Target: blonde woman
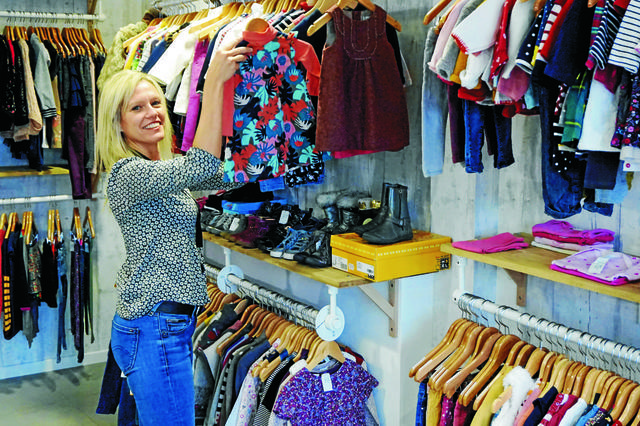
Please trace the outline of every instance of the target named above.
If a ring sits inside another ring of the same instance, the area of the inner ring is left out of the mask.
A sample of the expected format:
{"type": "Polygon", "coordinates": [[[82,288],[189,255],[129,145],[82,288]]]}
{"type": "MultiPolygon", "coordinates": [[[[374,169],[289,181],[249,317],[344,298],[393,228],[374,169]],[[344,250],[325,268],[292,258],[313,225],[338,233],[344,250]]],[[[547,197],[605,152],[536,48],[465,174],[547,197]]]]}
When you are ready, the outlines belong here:
{"type": "Polygon", "coordinates": [[[99,170],[108,174],[106,194],[110,208],[121,229],[126,249],[126,259],[117,276],[118,299],[112,324],[111,345],[115,360],[125,375],[136,402],[141,425],[191,425],[195,423],[191,340],[195,325],[196,308],[208,302],[201,249],[196,244],[197,205],[188,190],[229,189],[231,184],[223,182],[221,162],[223,86],[251,50],[245,47],[235,47],[240,40],[232,40],[223,44],[213,56],[207,72],[203,93],[201,115],[192,148],[183,156],[172,158],[171,149],[172,131],[162,90],[154,80],[146,74],[124,70],[106,80],[100,96],[96,153],[99,170]]]}

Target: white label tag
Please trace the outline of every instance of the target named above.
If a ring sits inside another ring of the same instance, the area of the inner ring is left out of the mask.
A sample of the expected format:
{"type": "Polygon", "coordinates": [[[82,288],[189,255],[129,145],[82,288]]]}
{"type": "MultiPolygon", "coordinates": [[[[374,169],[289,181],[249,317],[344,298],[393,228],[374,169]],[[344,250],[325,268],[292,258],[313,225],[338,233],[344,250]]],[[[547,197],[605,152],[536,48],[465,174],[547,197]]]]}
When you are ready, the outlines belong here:
{"type": "Polygon", "coordinates": [[[237,217],[233,219],[231,224],[229,228],[230,228],[231,231],[233,231],[237,229],[240,223],[240,218],[237,217]]]}
{"type": "Polygon", "coordinates": [[[346,271],[348,270],[348,260],[345,258],[336,255],[332,255],[332,265],[334,268],[346,271]]]}
{"type": "Polygon", "coordinates": [[[588,271],[589,274],[598,274],[602,272],[607,263],[611,257],[611,255],[606,255],[608,256],[603,256],[599,257],[589,266],[588,271]]]}
{"type": "Polygon", "coordinates": [[[321,379],[324,392],[328,392],[333,390],[331,379],[330,375],[327,373],[325,373],[321,375],[321,379]]]}
{"type": "Polygon", "coordinates": [[[358,261],[357,264],[357,270],[360,272],[367,274],[368,277],[373,278],[375,277],[375,268],[373,265],[358,261]]]}
{"type": "Polygon", "coordinates": [[[287,210],[283,210],[282,209],[281,214],[279,221],[280,224],[287,224],[290,216],[290,212],[287,210]]]}

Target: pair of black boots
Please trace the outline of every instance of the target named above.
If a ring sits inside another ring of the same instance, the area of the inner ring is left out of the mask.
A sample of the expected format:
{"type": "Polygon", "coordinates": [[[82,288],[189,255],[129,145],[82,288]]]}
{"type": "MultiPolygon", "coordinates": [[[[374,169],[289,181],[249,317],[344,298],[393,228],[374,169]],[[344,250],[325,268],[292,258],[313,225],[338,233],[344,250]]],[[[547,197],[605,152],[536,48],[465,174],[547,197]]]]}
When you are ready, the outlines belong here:
{"type": "Polygon", "coordinates": [[[316,198],[316,202],[324,211],[328,223],[322,230],[330,235],[334,235],[353,232],[354,228],[361,223],[358,204],[359,204],[359,199],[367,195],[363,193],[345,190],[319,193],[316,198]]]}
{"type": "Polygon", "coordinates": [[[390,244],[410,240],[414,237],[409,214],[407,198],[408,194],[408,187],[398,184],[393,184],[384,182],[383,187],[380,210],[376,216],[370,221],[365,224],[356,227],[351,231],[358,234],[366,241],[373,244],[390,244]]]}

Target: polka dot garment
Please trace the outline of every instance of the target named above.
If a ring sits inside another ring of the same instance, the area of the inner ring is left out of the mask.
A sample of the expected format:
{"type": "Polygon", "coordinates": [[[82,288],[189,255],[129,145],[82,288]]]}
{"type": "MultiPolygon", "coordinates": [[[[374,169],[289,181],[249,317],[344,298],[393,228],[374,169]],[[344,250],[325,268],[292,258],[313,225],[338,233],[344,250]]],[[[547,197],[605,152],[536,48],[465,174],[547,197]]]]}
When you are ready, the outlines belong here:
{"type": "Polygon", "coordinates": [[[108,177],[107,195],[110,207],[120,227],[125,242],[126,258],[116,278],[116,286],[119,292],[116,311],[123,319],[135,319],[147,314],[159,301],[172,301],[194,305],[202,305],[208,302],[202,252],[196,245],[196,222],[198,207],[191,196],[189,190],[231,189],[239,185],[223,183],[223,173],[220,160],[206,151],[192,147],[185,156],[166,161],[153,161],[138,157],[131,157],[120,160],[113,167],[108,177]]]}

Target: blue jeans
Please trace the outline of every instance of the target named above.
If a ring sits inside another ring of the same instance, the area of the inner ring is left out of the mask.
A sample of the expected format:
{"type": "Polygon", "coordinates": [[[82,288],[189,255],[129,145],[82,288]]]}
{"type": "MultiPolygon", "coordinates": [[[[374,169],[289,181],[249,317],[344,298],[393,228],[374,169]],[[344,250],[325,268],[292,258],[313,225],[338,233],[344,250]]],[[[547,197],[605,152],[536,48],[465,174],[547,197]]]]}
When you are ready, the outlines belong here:
{"type": "Polygon", "coordinates": [[[192,363],[193,359],[192,338],[195,329],[196,315],[182,315],[156,312],[156,307],[149,314],[135,320],[126,320],[115,314],[112,324],[111,344],[115,360],[127,378],[127,382],[134,396],[141,425],[186,425],[193,426],[195,422],[195,401],[192,363]]]}
{"type": "Polygon", "coordinates": [[[545,205],[545,213],[555,219],[563,219],[579,213],[582,208],[580,204],[583,192],[584,167],[566,171],[562,174],[554,169],[551,164],[554,146],[552,130],[554,117],[554,109],[558,94],[557,87],[547,87],[543,85],[534,84],[534,89],[538,97],[540,105],[541,142],[541,165],[543,198],[545,205]]]}
{"type": "Polygon", "coordinates": [[[486,137],[490,150],[494,157],[494,168],[500,169],[515,163],[512,150],[511,129],[511,119],[502,115],[502,108],[493,106],[479,105],[475,101],[463,100],[465,128],[465,169],[467,173],[483,173],[482,148],[486,137]]]}

